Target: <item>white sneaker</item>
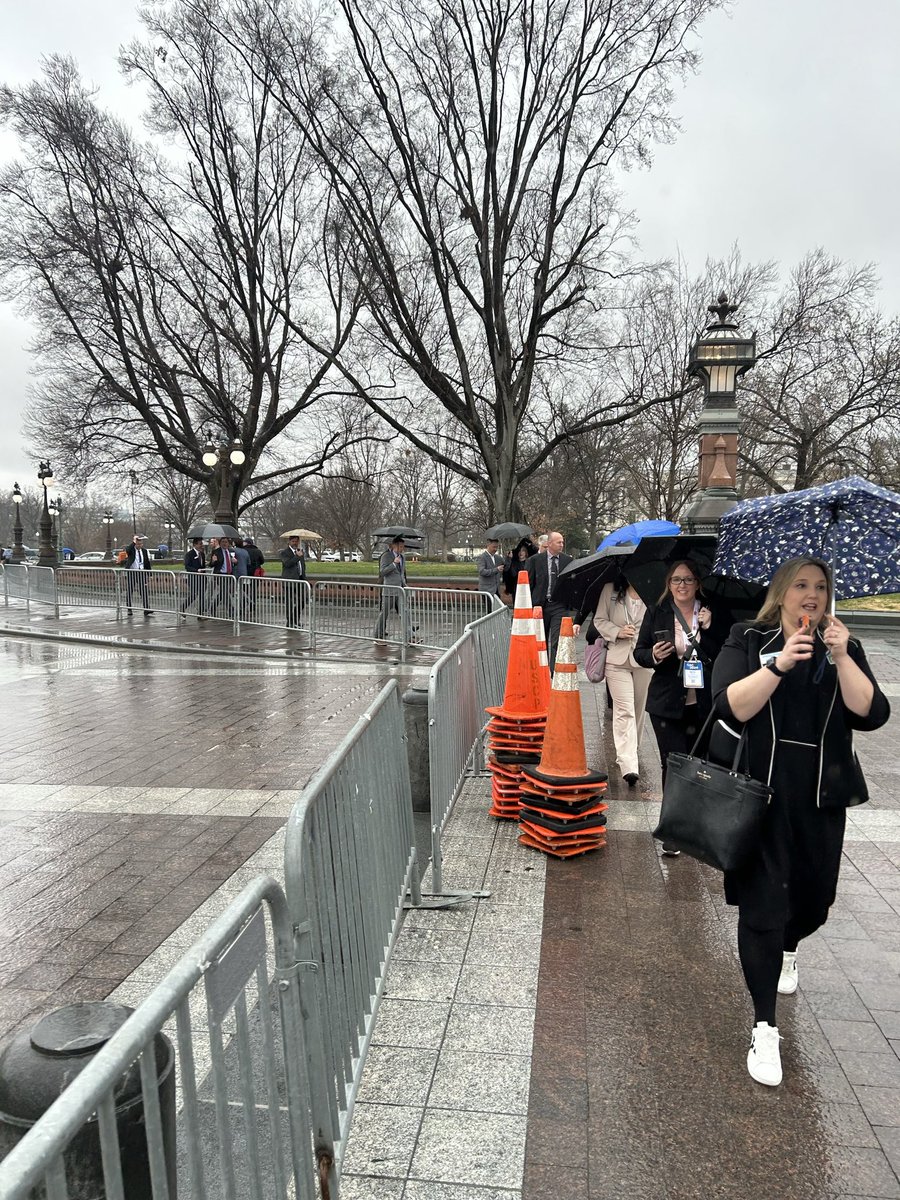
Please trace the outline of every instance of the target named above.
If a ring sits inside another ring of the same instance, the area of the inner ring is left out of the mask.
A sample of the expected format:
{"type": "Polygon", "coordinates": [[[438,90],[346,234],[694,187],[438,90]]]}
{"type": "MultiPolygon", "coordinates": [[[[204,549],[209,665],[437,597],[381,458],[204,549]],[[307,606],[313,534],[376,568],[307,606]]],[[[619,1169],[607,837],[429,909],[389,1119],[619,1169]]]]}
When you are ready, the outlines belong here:
{"type": "Polygon", "coordinates": [[[791,995],[796,992],[798,985],[798,970],[795,952],[783,952],[783,963],[777,989],[778,993],[784,995],[791,995]]]}
{"type": "Polygon", "coordinates": [[[779,1043],[781,1039],[777,1027],[764,1022],[759,1022],[754,1027],[751,1038],[751,1045],[747,1057],[747,1068],[750,1075],[756,1082],[769,1086],[778,1086],[782,1081],[782,1070],[779,1043]]]}

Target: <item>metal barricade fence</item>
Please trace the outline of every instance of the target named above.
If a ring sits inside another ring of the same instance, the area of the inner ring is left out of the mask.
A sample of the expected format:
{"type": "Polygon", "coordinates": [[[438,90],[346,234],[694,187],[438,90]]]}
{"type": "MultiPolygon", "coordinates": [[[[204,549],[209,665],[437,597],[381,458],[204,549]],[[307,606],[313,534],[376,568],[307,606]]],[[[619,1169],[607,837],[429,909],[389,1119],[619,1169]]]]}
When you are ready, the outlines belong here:
{"type": "Polygon", "coordinates": [[[50,605],[54,608],[54,612],[58,617],[58,605],[56,583],[56,571],[51,567],[44,567],[27,565],[26,570],[29,601],[50,605]]]}
{"type": "Polygon", "coordinates": [[[185,571],[173,573],[177,591],[176,611],[183,617],[192,616],[204,619],[231,621],[235,633],[239,633],[238,616],[238,579],[235,575],[185,571]]]}
{"type": "Polygon", "coordinates": [[[409,622],[405,602],[406,589],[390,587],[376,583],[360,583],[340,581],[317,581],[314,592],[314,625],[316,634],[370,641],[376,638],[398,643],[400,647],[401,657],[405,659],[407,643],[409,639],[409,622]]]}
{"type": "Polygon", "coordinates": [[[177,1194],[195,1200],[264,1200],[291,1195],[301,1200],[314,1200],[316,1189],[309,1130],[309,1097],[303,1072],[304,1036],[300,1006],[292,930],[284,895],[276,881],[263,875],[244,890],[85,1067],[0,1165],[0,1195],[6,1200],[31,1200],[33,1187],[45,1186],[47,1200],[69,1200],[64,1153],[88,1121],[92,1124],[104,1187],[90,1191],[109,1200],[126,1200],[125,1180],[129,1178],[118,1136],[115,1101],[126,1070],[139,1062],[150,1189],[139,1192],[156,1200],[175,1200],[168,1184],[175,1167],[171,1133],[160,1103],[155,1038],[173,1023],[182,1106],[178,1119],[177,1194]],[[271,947],[264,913],[268,908],[271,947]]]}
{"type": "Polygon", "coordinates": [[[174,571],[167,571],[116,569],[118,602],[118,607],[134,610],[173,613],[178,611],[178,590],[174,571]]]}
{"type": "Polygon", "coordinates": [[[408,769],[404,748],[404,727],[398,685],[391,681],[307,786],[294,807],[287,828],[285,850],[285,889],[295,932],[297,961],[313,970],[302,973],[300,984],[304,1011],[315,1151],[321,1177],[334,1197],[355,1103],[394,942],[401,926],[406,895],[410,891],[414,905],[421,902],[408,769]]]}
{"type": "MultiPolygon", "coordinates": [[[[482,767],[482,738],[487,722],[485,707],[502,702],[511,625],[509,612],[504,606],[468,626],[459,640],[432,667],[429,679],[429,773],[432,862],[432,890],[436,895],[451,896],[443,887],[441,837],[467,774],[482,767]]],[[[468,891],[465,896],[478,895],[468,891]]]]}
{"type": "Polygon", "coordinates": [[[5,597],[7,601],[11,599],[28,601],[29,597],[28,584],[28,566],[24,564],[6,564],[4,568],[4,581],[5,597]]]}
{"type": "Polygon", "coordinates": [[[57,576],[57,595],[60,604],[70,606],[118,608],[117,572],[111,568],[71,566],[60,570],[57,576]]]}
{"type": "Polygon", "coordinates": [[[241,624],[250,624],[299,630],[309,635],[311,647],[315,645],[313,625],[312,594],[309,581],[250,576],[239,578],[237,605],[238,619],[241,624]]]}
{"type": "Polygon", "coordinates": [[[448,589],[408,587],[404,591],[409,623],[417,641],[428,648],[437,649],[449,649],[462,636],[466,626],[496,609],[504,607],[498,598],[489,593],[466,589],[448,589]]]}

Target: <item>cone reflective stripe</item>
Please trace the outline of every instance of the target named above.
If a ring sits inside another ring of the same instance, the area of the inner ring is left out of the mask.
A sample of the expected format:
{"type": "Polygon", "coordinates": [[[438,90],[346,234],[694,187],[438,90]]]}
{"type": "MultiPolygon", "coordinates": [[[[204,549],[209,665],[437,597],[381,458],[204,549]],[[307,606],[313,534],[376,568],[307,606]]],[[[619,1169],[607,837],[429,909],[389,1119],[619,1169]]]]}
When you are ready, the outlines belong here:
{"type": "Polygon", "coordinates": [[[541,668],[541,680],[543,688],[544,706],[549,707],[551,684],[551,677],[543,618],[543,611],[541,606],[536,606],[533,610],[534,633],[537,642],[539,663],[541,668]]]}

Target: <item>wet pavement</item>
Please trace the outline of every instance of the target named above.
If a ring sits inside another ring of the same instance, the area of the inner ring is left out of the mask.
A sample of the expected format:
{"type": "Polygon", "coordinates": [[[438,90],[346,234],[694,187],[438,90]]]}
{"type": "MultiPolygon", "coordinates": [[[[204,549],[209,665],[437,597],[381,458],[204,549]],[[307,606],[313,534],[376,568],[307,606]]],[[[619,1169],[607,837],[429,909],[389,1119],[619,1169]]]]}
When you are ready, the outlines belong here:
{"type": "Polygon", "coordinates": [[[4,637],[0,639],[0,684],[5,702],[0,795],[0,1035],[33,1020],[34,1014],[76,999],[104,999],[283,827],[297,793],[389,678],[414,679],[413,670],[370,663],[243,663],[238,659],[164,654],[4,637]]]}
{"type": "MultiPolygon", "coordinates": [[[[752,1017],[735,950],[736,914],[723,903],[720,875],[687,858],[661,859],[650,834],[659,809],[659,770],[650,730],[642,745],[640,794],[611,779],[608,847],[581,859],[557,862],[518,846],[515,826],[488,818],[488,779],[470,780],[448,826],[444,844],[446,887],[487,887],[492,896],[448,911],[411,912],[398,941],[357,1106],[342,1186],[342,1200],[688,1200],[820,1200],[900,1197],[900,800],[894,719],[884,730],[856,739],[873,802],[850,813],[838,900],[827,926],[801,946],[799,991],[778,1001],[785,1080],[777,1090],[754,1084],[744,1067],[752,1017]]],[[[6,720],[0,807],[0,1028],[10,1029],[75,996],[137,1002],[248,879],[263,869],[279,875],[282,829],[295,792],[389,677],[409,675],[392,665],[230,660],[0,639],[0,669],[6,720]]],[[[581,683],[590,765],[603,770],[613,758],[601,689],[581,683]]],[[[900,640],[865,638],[875,672],[896,705],[900,698],[900,640]]]]}

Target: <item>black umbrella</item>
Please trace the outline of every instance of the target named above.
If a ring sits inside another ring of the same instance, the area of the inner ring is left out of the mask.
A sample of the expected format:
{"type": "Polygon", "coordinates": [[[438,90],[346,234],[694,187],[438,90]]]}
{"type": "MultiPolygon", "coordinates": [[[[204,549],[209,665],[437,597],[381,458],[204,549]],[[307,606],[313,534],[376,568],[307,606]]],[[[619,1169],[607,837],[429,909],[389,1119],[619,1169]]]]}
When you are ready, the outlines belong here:
{"type": "Polygon", "coordinates": [[[669,542],[669,548],[656,560],[630,564],[624,569],[628,580],[648,606],[657,604],[665,587],[665,577],[672,563],[688,558],[695,563],[699,573],[702,590],[707,595],[715,598],[721,606],[727,609],[733,620],[743,620],[755,616],[761,606],[766,588],[753,582],[712,571],[718,540],[714,535],[682,535],[676,538],[642,539],[641,545],[650,542],[669,542]]]}
{"type": "Polygon", "coordinates": [[[504,540],[518,539],[525,537],[532,538],[532,530],[528,525],[511,522],[503,522],[490,527],[486,531],[486,537],[504,540]]]}
{"type": "Polygon", "coordinates": [[[215,523],[206,523],[204,524],[195,526],[189,530],[187,536],[189,540],[196,538],[201,538],[205,539],[226,537],[231,538],[237,538],[239,535],[237,530],[231,525],[215,523]]]}
{"type": "Polygon", "coordinates": [[[422,540],[425,536],[423,531],[411,527],[391,526],[373,530],[371,535],[375,538],[384,538],[393,539],[399,537],[406,539],[413,539],[422,540]]]}
{"type": "Polygon", "coordinates": [[[595,609],[603,586],[631,567],[649,563],[666,554],[676,541],[675,537],[644,537],[635,545],[615,545],[568,564],[559,574],[559,594],[561,601],[581,615],[595,609]]]}
{"type": "Polygon", "coordinates": [[[652,558],[648,557],[641,563],[636,563],[626,570],[627,579],[647,606],[657,605],[665,586],[665,578],[670,566],[675,562],[688,558],[695,562],[701,579],[712,573],[717,541],[715,535],[681,535],[674,538],[644,538],[639,544],[660,543],[660,552],[652,558]]]}

